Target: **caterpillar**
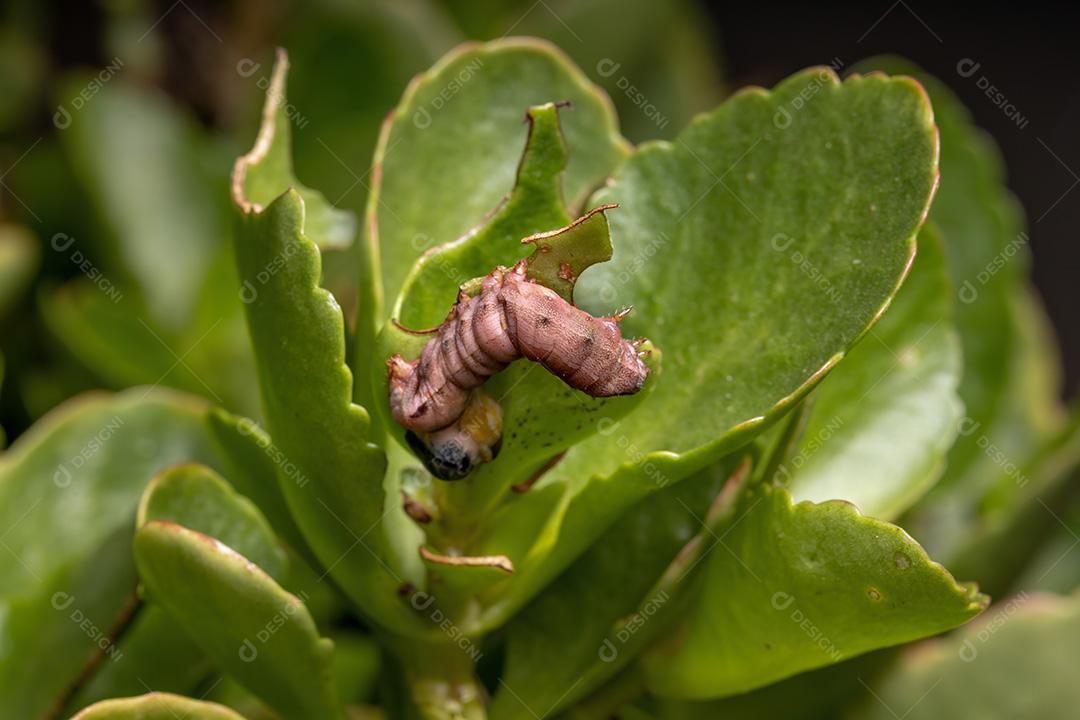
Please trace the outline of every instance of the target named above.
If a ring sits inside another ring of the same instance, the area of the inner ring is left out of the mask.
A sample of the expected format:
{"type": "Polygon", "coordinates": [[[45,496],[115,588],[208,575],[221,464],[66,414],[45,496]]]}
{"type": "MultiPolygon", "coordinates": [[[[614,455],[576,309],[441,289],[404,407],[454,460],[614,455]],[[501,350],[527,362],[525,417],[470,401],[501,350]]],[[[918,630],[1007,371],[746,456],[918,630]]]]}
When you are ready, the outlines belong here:
{"type": "Polygon", "coordinates": [[[572,387],[597,398],[637,393],[644,385],[649,371],[638,350],[641,341],[624,340],[618,325],[625,312],[609,317],[595,317],[566,301],[558,293],[526,277],[526,260],[521,260],[511,269],[499,266],[482,279],[479,293],[471,297],[464,292],[415,361],[410,362],[396,354],[389,358],[389,403],[393,419],[406,429],[423,437],[453,427],[473,401],[473,391],[516,359],[523,358],[537,362],[572,387]]]}

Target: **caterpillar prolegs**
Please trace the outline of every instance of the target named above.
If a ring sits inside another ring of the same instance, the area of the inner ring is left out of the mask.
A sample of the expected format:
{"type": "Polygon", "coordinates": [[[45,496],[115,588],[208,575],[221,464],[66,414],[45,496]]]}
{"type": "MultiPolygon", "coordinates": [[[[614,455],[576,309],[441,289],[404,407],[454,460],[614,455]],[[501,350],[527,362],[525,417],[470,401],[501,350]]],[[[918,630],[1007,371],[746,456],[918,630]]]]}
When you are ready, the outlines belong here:
{"type": "Polygon", "coordinates": [[[520,357],[535,361],[576,389],[598,398],[636,393],[643,387],[649,372],[638,351],[640,341],[625,341],[617,324],[623,315],[596,318],[563,299],[558,293],[526,277],[526,260],[509,269],[499,266],[482,280],[480,293],[471,297],[462,293],[434,337],[424,347],[418,359],[410,363],[397,354],[389,358],[389,404],[394,419],[424,443],[433,456],[425,459],[430,471],[446,480],[462,478],[474,465],[493,458],[501,431],[501,412],[493,399],[473,392],[489,378],[520,357]]]}

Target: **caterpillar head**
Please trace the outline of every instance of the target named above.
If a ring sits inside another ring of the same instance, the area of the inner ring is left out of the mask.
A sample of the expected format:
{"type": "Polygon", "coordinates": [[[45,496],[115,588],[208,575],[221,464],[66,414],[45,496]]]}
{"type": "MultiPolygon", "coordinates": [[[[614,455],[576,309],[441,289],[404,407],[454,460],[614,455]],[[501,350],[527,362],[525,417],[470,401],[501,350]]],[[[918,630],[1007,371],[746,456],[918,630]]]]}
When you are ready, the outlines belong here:
{"type": "Polygon", "coordinates": [[[502,430],[502,410],[498,402],[483,392],[475,391],[464,412],[452,425],[430,433],[417,433],[410,430],[406,432],[406,438],[410,446],[430,473],[441,480],[452,481],[462,479],[478,466],[491,461],[496,457],[501,446],[502,430]]]}

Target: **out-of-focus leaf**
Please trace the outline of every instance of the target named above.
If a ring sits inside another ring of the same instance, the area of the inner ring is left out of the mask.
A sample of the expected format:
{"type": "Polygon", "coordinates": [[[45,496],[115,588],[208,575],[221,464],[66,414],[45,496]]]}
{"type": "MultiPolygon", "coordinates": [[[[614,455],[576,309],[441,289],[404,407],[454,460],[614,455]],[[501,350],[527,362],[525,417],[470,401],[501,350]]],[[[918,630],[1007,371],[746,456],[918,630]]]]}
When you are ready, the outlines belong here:
{"type": "Polygon", "coordinates": [[[221,477],[205,466],[193,464],[172,466],[156,476],[147,487],[140,502],[136,520],[137,528],[151,521],[164,521],[177,524],[213,538],[248,559],[278,582],[285,574],[287,558],[270,525],[251,501],[239,494],[221,477]]]}
{"type": "Polygon", "coordinates": [[[1059,433],[1043,444],[1026,464],[1010,468],[996,488],[977,506],[980,513],[979,522],[969,528],[969,534],[950,562],[951,566],[966,577],[976,577],[991,592],[1001,594],[1013,587],[1028,589],[1025,585],[1016,585],[1016,579],[1024,570],[1032,555],[1054,530],[1068,529],[1060,515],[1068,500],[1070,490],[1076,487],[1068,482],[1075,479],[1080,465],[1080,408],[1074,409],[1069,424],[1059,433]]]}
{"type": "MultiPolygon", "coordinates": [[[[1063,500],[1054,512],[1055,524],[1047,529],[1045,515],[1039,518],[1048,537],[1040,538],[1042,542],[1033,555],[1026,558],[1026,566],[1020,576],[1015,579],[1014,588],[1030,591],[1056,592],[1064,595],[1080,588],[1080,552],[1073,552],[1080,545],[1077,541],[1080,536],[1080,493],[1074,491],[1063,500]]],[[[1045,513],[1048,508],[1041,508],[1045,513]]]]}
{"type": "Polygon", "coordinates": [[[493,35],[502,35],[512,24],[515,33],[537,36],[551,41],[568,53],[587,75],[612,97],[626,136],[635,142],[674,136],[699,113],[711,109],[721,100],[723,87],[719,71],[718,40],[710,31],[714,24],[697,3],[680,0],[658,3],[647,0],[594,0],[575,2],[557,0],[540,5],[525,1],[510,9],[499,3],[498,12],[487,12],[493,35]]]}
{"type": "Polygon", "coordinates": [[[37,43],[30,23],[13,21],[15,13],[9,13],[4,27],[0,32],[0,94],[5,100],[0,106],[0,131],[6,133],[16,129],[34,111],[34,101],[43,86],[42,79],[45,73],[47,62],[44,47],[37,43]]]}
{"type": "Polygon", "coordinates": [[[189,718],[193,720],[245,720],[242,716],[221,705],[170,694],[156,692],[136,697],[103,701],[87,708],[75,716],[72,720],[177,720],[177,718],[189,718]]]}
{"type": "Polygon", "coordinates": [[[103,700],[139,694],[149,690],[193,695],[200,682],[211,675],[213,667],[203,652],[177,625],[175,621],[162,607],[144,605],[117,645],[118,660],[103,663],[68,705],[69,710],[79,709],[103,700]]]}
{"type": "Polygon", "coordinates": [[[867,686],[886,671],[900,650],[891,649],[868,653],[851,660],[802,673],[750,692],[714,700],[697,701],[666,698],[648,698],[637,703],[648,709],[653,720],[697,720],[701,718],[722,718],[726,720],[756,720],[764,717],[788,720],[834,720],[845,716],[846,709],[854,707],[863,697],[869,697],[867,686]]]}
{"type": "Polygon", "coordinates": [[[164,520],[150,520],[136,530],[134,552],[139,574],[154,603],[160,604],[212,659],[281,714],[283,718],[344,718],[343,711],[337,698],[332,671],[333,642],[321,637],[301,600],[283,590],[258,566],[215,539],[164,520]]]}
{"type": "Polygon", "coordinates": [[[886,676],[874,695],[854,717],[869,720],[902,717],[917,720],[957,717],[974,717],[996,720],[1020,718],[1044,718],[1051,720],[1074,718],[1080,701],[1080,689],[1076,682],[1075,668],[1080,660],[1080,596],[1021,594],[994,604],[980,620],[948,637],[916,645],[905,652],[899,665],[886,676]]]}
{"type": "MultiPolygon", "coordinates": [[[[224,178],[227,159],[224,145],[212,142],[183,111],[164,97],[115,76],[124,69],[117,58],[94,79],[94,99],[70,106],[69,124],[61,127],[60,137],[83,193],[95,203],[101,230],[84,222],[65,226],[51,239],[51,248],[80,268],[87,279],[41,300],[47,325],[72,354],[113,387],[158,383],[201,394],[238,412],[253,413],[255,394],[250,354],[241,326],[240,307],[228,244],[230,230],[224,178]]],[[[77,98],[86,78],[72,78],[60,95],[77,98]]]]}
{"type": "Polygon", "coordinates": [[[1064,417],[1057,397],[1059,380],[1058,354],[1048,330],[1048,323],[1027,282],[1029,251],[1021,208],[1005,186],[1001,157],[991,138],[973,125],[970,114],[944,84],[907,62],[893,58],[877,58],[859,67],[911,74],[924,85],[932,101],[941,135],[941,187],[929,215],[943,235],[955,292],[955,316],[963,347],[964,369],[959,393],[966,407],[961,432],[947,458],[946,470],[938,486],[916,507],[905,525],[937,556],[950,557],[962,552],[983,521],[979,508],[988,492],[1016,485],[1015,469],[1027,463],[1040,446],[1060,431],[1064,417]]]}
{"type": "MultiPolygon", "coordinates": [[[[71,112],[70,124],[60,134],[86,192],[93,198],[115,241],[117,252],[138,289],[155,323],[174,331],[190,319],[208,262],[229,233],[218,188],[210,168],[201,164],[200,159],[209,157],[212,149],[189,118],[181,113],[160,93],[131,84],[122,78],[110,77],[110,81],[102,82],[92,101],[71,112]]],[[[70,77],[59,93],[62,102],[75,97],[92,81],[86,76],[70,77]]]]}
{"type": "Polygon", "coordinates": [[[809,669],[822,666],[872,650],[936,634],[966,622],[985,607],[987,599],[971,588],[961,586],[899,527],[860,515],[853,505],[840,501],[792,504],[787,491],[761,484],[745,496],[738,515],[706,558],[702,590],[669,638],[643,657],[648,686],[659,695],[701,699],[742,693],[809,669]]]}
{"type": "Polygon", "coordinates": [[[372,636],[350,632],[336,635],[333,639],[335,644],[334,672],[342,701],[351,704],[372,700],[381,667],[381,649],[372,636]]]}
{"type": "Polygon", "coordinates": [[[492,531],[476,554],[504,553],[525,526],[536,540],[526,552],[508,552],[517,571],[485,597],[502,612],[513,609],[549,581],[629,505],[667,483],[680,480],[743,443],[789,409],[828,372],[886,308],[910,264],[916,234],[930,200],[936,177],[936,146],[930,109],[920,88],[909,79],[874,76],[838,82],[829,70],[818,69],[792,76],[770,93],[758,90],[742,93],[692,124],[675,142],[644,145],[592,201],[621,204],[610,216],[615,258],[583,274],[575,291],[586,309],[602,308],[608,295],[633,304],[636,310],[622,322],[625,334],[650,338],[670,360],[649,397],[632,414],[577,445],[528,493],[513,499],[491,521],[492,531]],[[795,100],[812,91],[811,101],[795,100]]]}
{"type": "Polygon", "coordinates": [[[131,535],[140,494],[155,472],[177,462],[196,460],[217,465],[205,425],[206,405],[199,399],[161,390],[137,388],[115,396],[89,395],[71,401],[38,422],[0,458],[0,521],[6,550],[0,560],[0,697],[4,697],[4,712],[13,718],[40,717],[59,697],[90,657],[104,648],[107,663],[119,653],[107,637],[133,596],[136,580],[131,557],[131,535]]]}
{"type": "Polygon", "coordinates": [[[883,519],[894,519],[927,491],[939,477],[946,453],[955,438],[963,409],[956,393],[961,371],[960,347],[951,320],[953,302],[940,236],[927,226],[920,234],[918,255],[910,275],[878,325],[860,342],[812,394],[812,412],[800,442],[775,479],[788,487],[795,501],[841,499],[854,503],[864,514],[883,519]]]}
{"type": "MultiPolygon", "coordinates": [[[[309,213],[303,197],[288,187],[289,177],[279,177],[279,196],[264,208],[259,209],[241,194],[233,194],[240,216],[235,252],[241,280],[247,294],[246,313],[258,370],[263,406],[270,436],[287,462],[277,465],[278,487],[311,549],[355,603],[385,626],[408,632],[432,632],[396,593],[405,579],[385,562],[383,474],[387,463],[383,451],[371,442],[370,416],[364,408],[351,402],[353,380],[345,361],[343,314],[333,296],[319,287],[320,257],[317,244],[306,236],[309,213]]],[[[284,67],[282,63],[267,99],[268,106],[284,100],[284,67]]],[[[243,169],[251,160],[238,160],[233,192],[244,188],[243,169]]],[[[266,113],[266,120],[274,122],[274,113],[266,113]]],[[[326,218],[314,226],[327,228],[326,218]]]]}
{"type": "Polygon", "coordinates": [[[40,262],[40,252],[36,239],[25,227],[14,225],[0,225],[0,319],[6,314],[12,305],[26,289],[33,277],[40,262]]]}

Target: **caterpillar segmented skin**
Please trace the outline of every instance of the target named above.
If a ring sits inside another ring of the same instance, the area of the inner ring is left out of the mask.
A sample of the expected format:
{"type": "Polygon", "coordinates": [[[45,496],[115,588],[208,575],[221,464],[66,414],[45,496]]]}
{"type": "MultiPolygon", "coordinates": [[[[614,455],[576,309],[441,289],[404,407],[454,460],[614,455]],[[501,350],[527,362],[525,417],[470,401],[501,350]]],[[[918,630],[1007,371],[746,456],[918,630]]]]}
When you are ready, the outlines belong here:
{"type": "Polygon", "coordinates": [[[571,386],[596,398],[632,394],[642,389],[649,372],[638,351],[639,341],[624,340],[618,325],[620,316],[597,318],[572,305],[554,291],[527,278],[524,259],[509,270],[500,266],[483,279],[480,293],[473,297],[462,294],[435,336],[427,343],[418,359],[410,363],[397,354],[389,358],[389,402],[393,417],[400,425],[417,433],[431,433],[455,423],[469,404],[472,391],[516,359],[525,358],[539,363],[571,386]]]}

